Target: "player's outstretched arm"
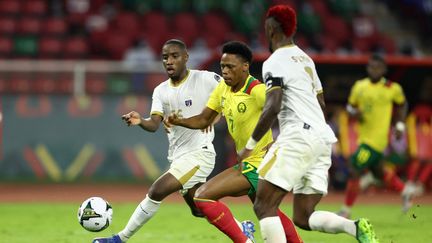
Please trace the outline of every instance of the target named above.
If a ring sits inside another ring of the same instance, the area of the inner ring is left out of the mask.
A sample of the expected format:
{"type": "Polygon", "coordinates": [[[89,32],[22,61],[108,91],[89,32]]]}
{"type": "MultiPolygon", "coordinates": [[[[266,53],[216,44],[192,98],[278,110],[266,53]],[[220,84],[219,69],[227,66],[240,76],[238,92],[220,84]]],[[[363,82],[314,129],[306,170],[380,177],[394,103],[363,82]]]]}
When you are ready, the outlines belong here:
{"type": "Polygon", "coordinates": [[[218,115],[218,113],[210,108],[206,107],[200,114],[189,118],[182,118],[178,116],[178,115],[174,113],[167,117],[167,121],[168,125],[176,125],[181,126],[192,129],[202,129],[206,128],[211,125],[212,125],[215,119],[218,115]]]}
{"type": "Polygon", "coordinates": [[[138,125],[143,129],[150,132],[154,132],[158,129],[160,124],[162,120],[162,117],[158,115],[151,115],[151,117],[147,118],[142,118],[140,114],[136,111],[132,111],[122,116],[122,118],[128,126],[134,125],[138,125]]]}

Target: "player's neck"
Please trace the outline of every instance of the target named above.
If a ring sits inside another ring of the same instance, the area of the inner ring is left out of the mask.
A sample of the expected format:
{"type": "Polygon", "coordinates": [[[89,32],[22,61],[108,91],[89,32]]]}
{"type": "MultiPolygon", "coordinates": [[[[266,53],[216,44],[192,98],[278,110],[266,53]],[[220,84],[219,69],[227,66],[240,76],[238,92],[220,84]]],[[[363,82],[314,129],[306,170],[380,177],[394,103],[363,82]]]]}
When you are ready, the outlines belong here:
{"type": "Polygon", "coordinates": [[[372,83],[376,83],[380,82],[383,78],[383,77],[376,78],[374,79],[370,77],[369,78],[372,83]]]}
{"type": "Polygon", "coordinates": [[[186,69],[184,70],[183,70],[181,74],[177,77],[175,77],[171,78],[171,83],[174,85],[176,85],[184,81],[184,80],[187,76],[189,72],[189,71],[190,70],[186,69]]]}
{"type": "Polygon", "coordinates": [[[243,80],[236,85],[231,87],[231,91],[235,93],[239,91],[245,84],[248,79],[249,75],[249,73],[245,73],[247,74],[241,78],[243,79],[240,80],[243,80]]]}
{"type": "Polygon", "coordinates": [[[275,41],[274,48],[274,50],[278,50],[277,49],[289,46],[293,46],[294,44],[294,42],[292,38],[290,38],[282,37],[279,41],[275,41]]]}

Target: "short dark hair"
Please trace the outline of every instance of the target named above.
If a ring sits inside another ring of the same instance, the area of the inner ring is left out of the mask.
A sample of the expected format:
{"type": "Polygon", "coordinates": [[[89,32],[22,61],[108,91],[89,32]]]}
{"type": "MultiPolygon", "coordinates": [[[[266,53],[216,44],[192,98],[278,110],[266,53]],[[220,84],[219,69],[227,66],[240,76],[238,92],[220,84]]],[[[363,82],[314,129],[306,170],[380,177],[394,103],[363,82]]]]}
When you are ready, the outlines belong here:
{"type": "Polygon", "coordinates": [[[244,43],[239,41],[231,41],[224,44],[222,49],[222,53],[233,54],[238,55],[244,59],[244,60],[250,64],[252,63],[252,52],[250,48],[244,43]]]}
{"type": "Polygon", "coordinates": [[[375,53],[373,54],[369,57],[369,61],[370,60],[378,61],[386,65],[386,62],[383,56],[382,56],[379,54],[375,53]]]}
{"type": "Polygon", "coordinates": [[[178,39],[169,39],[171,40],[167,40],[164,44],[163,46],[171,44],[179,46],[181,49],[185,50],[187,49],[186,44],[182,41],[178,39]]]}

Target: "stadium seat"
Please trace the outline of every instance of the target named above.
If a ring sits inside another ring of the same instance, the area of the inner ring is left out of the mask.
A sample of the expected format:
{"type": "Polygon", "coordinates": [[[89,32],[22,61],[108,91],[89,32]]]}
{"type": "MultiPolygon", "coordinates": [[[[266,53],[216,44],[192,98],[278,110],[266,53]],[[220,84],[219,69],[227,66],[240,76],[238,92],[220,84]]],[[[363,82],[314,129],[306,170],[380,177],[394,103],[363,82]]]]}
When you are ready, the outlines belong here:
{"type": "Polygon", "coordinates": [[[18,22],[18,32],[21,34],[38,35],[41,31],[41,21],[39,18],[27,17],[22,17],[18,22]]]}
{"type": "Polygon", "coordinates": [[[21,9],[21,12],[25,15],[42,16],[46,14],[47,10],[47,5],[46,1],[42,0],[32,0],[30,1],[23,1],[21,9]]]}
{"type": "Polygon", "coordinates": [[[30,37],[18,36],[14,38],[14,53],[18,56],[35,56],[38,50],[38,46],[36,37],[30,37]]]}
{"type": "Polygon", "coordinates": [[[9,92],[8,87],[9,81],[5,79],[6,78],[2,75],[1,77],[0,75],[0,93],[3,94],[7,93],[9,92]]]}
{"type": "Polygon", "coordinates": [[[129,92],[130,90],[131,83],[128,77],[124,75],[111,75],[108,79],[108,90],[110,93],[117,94],[125,94],[129,92]]]}
{"type": "Polygon", "coordinates": [[[345,43],[349,40],[351,36],[351,32],[346,22],[341,18],[336,16],[331,16],[333,17],[328,17],[322,20],[325,22],[323,23],[324,31],[326,35],[330,36],[336,41],[337,45],[340,45],[345,43]]]}
{"type": "Polygon", "coordinates": [[[32,81],[32,90],[31,88],[32,93],[41,94],[48,94],[53,93],[56,89],[56,82],[53,78],[52,75],[41,75],[32,81]]]}
{"type": "Polygon", "coordinates": [[[338,49],[340,46],[338,42],[333,36],[324,34],[321,34],[319,39],[321,43],[322,49],[324,52],[331,53],[336,53],[338,49]]]}
{"type": "Polygon", "coordinates": [[[12,53],[13,47],[13,43],[11,39],[3,37],[0,37],[0,57],[7,57],[12,53]]]}
{"type": "Polygon", "coordinates": [[[138,16],[134,13],[124,12],[118,14],[115,18],[113,22],[113,31],[120,32],[124,34],[129,36],[132,40],[133,39],[137,38],[140,32],[140,25],[138,20],[138,16]]]}
{"type": "Polygon", "coordinates": [[[0,34],[3,35],[11,35],[15,33],[16,31],[16,21],[14,18],[2,17],[0,19],[0,34]]]}
{"type": "Polygon", "coordinates": [[[110,32],[107,37],[109,41],[105,43],[104,42],[105,51],[109,53],[109,56],[113,59],[119,60],[123,59],[125,51],[131,47],[132,41],[129,36],[123,35],[121,34],[123,33],[114,32],[110,32]]]}
{"type": "Polygon", "coordinates": [[[63,50],[63,43],[60,39],[49,37],[44,37],[39,40],[39,55],[37,55],[41,58],[58,58],[62,52],[63,50]]]}
{"type": "Polygon", "coordinates": [[[376,42],[377,47],[385,51],[386,54],[395,54],[397,51],[397,49],[395,41],[390,37],[386,35],[382,34],[381,33],[378,37],[377,44],[376,42]]]}
{"type": "Polygon", "coordinates": [[[29,76],[27,75],[13,74],[9,81],[9,90],[13,93],[18,93],[22,94],[29,93],[31,90],[31,81],[29,76]]]}
{"type": "Polygon", "coordinates": [[[99,74],[89,74],[88,76],[87,74],[85,85],[85,90],[87,94],[101,94],[106,92],[107,88],[106,79],[105,75],[99,74]]]}
{"type": "Polygon", "coordinates": [[[181,35],[187,46],[191,46],[195,41],[199,34],[200,26],[196,16],[192,13],[188,13],[184,12],[185,13],[180,13],[175,15],[172,20],[173,25],[173,29],[175,29],[177,33],[177,34],[181,35]]]}
{"type": "Polygon", "coordinates": [[[319,0],[310,0],[306,2],[313,8],[313,9],[315,13],[319,15],[321,19],[327,18],[331,14],[327,4],[325,1],[319,0]]]}
{"type": "Polygon", "coordinates": [[[11,0],[1,0],[0,3],[0,15],[17,15],[20,13],[21,5],[20,7],[21,1],[11,0]]]}
{"type": "Polygon", "coordinates": [[[43,34],[50,35],[58,35],[58,36],[66,34],[67,30],[67,25],[64,19],[62,18],[49,18],[45,20],[44,19],[42,30],[43,34]]]}
{"type": "Polygon", "coordinates": [[[206,42],[209,48],[215,48],[221,45],[226,39],[226,34],[232,32],[231,24],[227,21],[228,17],[223,17],[225,16],[216,12],[209,12],[202,16],[200,20],[202,24],[202,28],[203,30],[201,34],[203,38],[206,42]]]}
{"type": "Polygon", "coordinates": [[[149,73],[146,78],[145,83],[146,91],[150,93],[162,82],[168,79],[165,73],[149,73]]]}
{"type": "Polygon", "coordinates": [[[78,59],[85,58],[88,54],[88,48],[86,39],[83,37],[72,37],[67,39],[64,43],[64,48],[63,57],[66,59],[78,59]]]}
{"type": "Polygon", "coordinates": [[[55,91],[56,93],[61,94],[72,94],[73,92],[73,78],[72,74],[62,74],[64,75],[60,75],[60,77],[56,80],[55,91]]]}
{"type": "Polygon", "coordinates": [[[142,17],[140,22],[142,23],[141,27],[144,34],[150,34],[154,35],[165,34],[168,32],[169,28],[168,20],[164,13],[162,13],[157,11],[153,11],[146,14],[142,17]]]}

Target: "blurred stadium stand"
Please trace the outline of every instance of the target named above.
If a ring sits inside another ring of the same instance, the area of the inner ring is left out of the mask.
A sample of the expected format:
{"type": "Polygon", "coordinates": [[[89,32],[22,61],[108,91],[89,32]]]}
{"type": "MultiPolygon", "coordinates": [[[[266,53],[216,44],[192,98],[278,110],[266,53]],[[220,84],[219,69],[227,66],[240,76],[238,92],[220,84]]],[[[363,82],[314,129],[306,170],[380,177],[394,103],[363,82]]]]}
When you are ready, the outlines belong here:
{"type": "MultiPolygon", "coordinates": [[[[365,76],[365,66],[368,55],[373,52],[384,54],[389,64],[389,78],[401,83],[408,98],[410,107],[408,143],[410,156],[432,160],[430,146],[432,139],[432,60],[430,56],[432,52],[432,0],[268,0],[206,0],[0,0],[0,77],[1,111],[0,130],[4,136],[0,150],[0,180],[19,180],[25,178],[62,181],[97,178],[127,178],[140,181],[133,168],[143,170],[139,175],[154,177],[166,167],[166,140],[163,131],[144,139],[141,133],[122,127],[117,117],[133,108],[143,113],[148,112],[153,89],[167,77],[158,58],[163,44],[168,38],[180,38],[188,45],[190,53],[190,66],[219,72],[219,47],[228,40],[241,40],[248,43],[254,50],[254,62],[250,69],[254,76],[261,79],[261,64],[269,56],[262,26],[265,11],[270,5],[282,3],[290,4],[298,11],[298,27],[295,42],[310,54],[316,62],[318,72],[323,83],[328,104],[328,118],[336,132],[348,131],[335,151],[332,173],[333,186],[340,189],[347,175],[345,163],[355,144],[355,123],[344,119],[343,109],[350,89],[355,80],[365,76]],[[132,138],[126,145],[120,138],[126,135],[132,138]],[[157,168],[156,172],[147,173],[146,168],[157,168]],[[71,130],[63,132],[64,126],[71,130]]],[[[235,155],[229,142],[219,136],[217,141],[219,164],[227,166],[235,162],[235,155]]],[[[222,123],[217,128],[222,134],[226,133],[222,123]]]]}
{"type": "MultiPolygon", "coordinates": [[[[75,58],[121,60],[125,51],[136,41],[146,41],[156,54],[160,52],[161,44],[168,38],[182,38],[191,48],[199,38],[204,39],[208,48],[214,48],[233,38],[244,40],[257,49],[266,49],[262,36],[262,22],[265,11],[271,4],[288,3],[298,11],[298,44],[311,53],[335,53],[344,54],[357,53],[366,54],[376,50],[385,54],[426,55],[431,53],[430,45],[432,29],[432,4],[430,0],[419,0],[413,1],[331,0],[327,1],[315,0],[300,1],[292,0],[249,0],[245,1],[235,0],[227,2],[213,1],[175,0],[177,1],[111,0],[54,0],[0,0],[0,33],[2,34],[0,58],[20,58],[43,59],[51,58],[53,50],[47,50],[47,37],[51,43],[66,42],[71,39],[83,39],[89,47],[80,49],[84,52],[75,58]],[[9,49],[11,41],[14,48],[9,49]],[[257,47],[256,39],[260,40],[257,47]]],[[[61,52],[55,58],[71,58],[68,54],[61,52]]]]}

